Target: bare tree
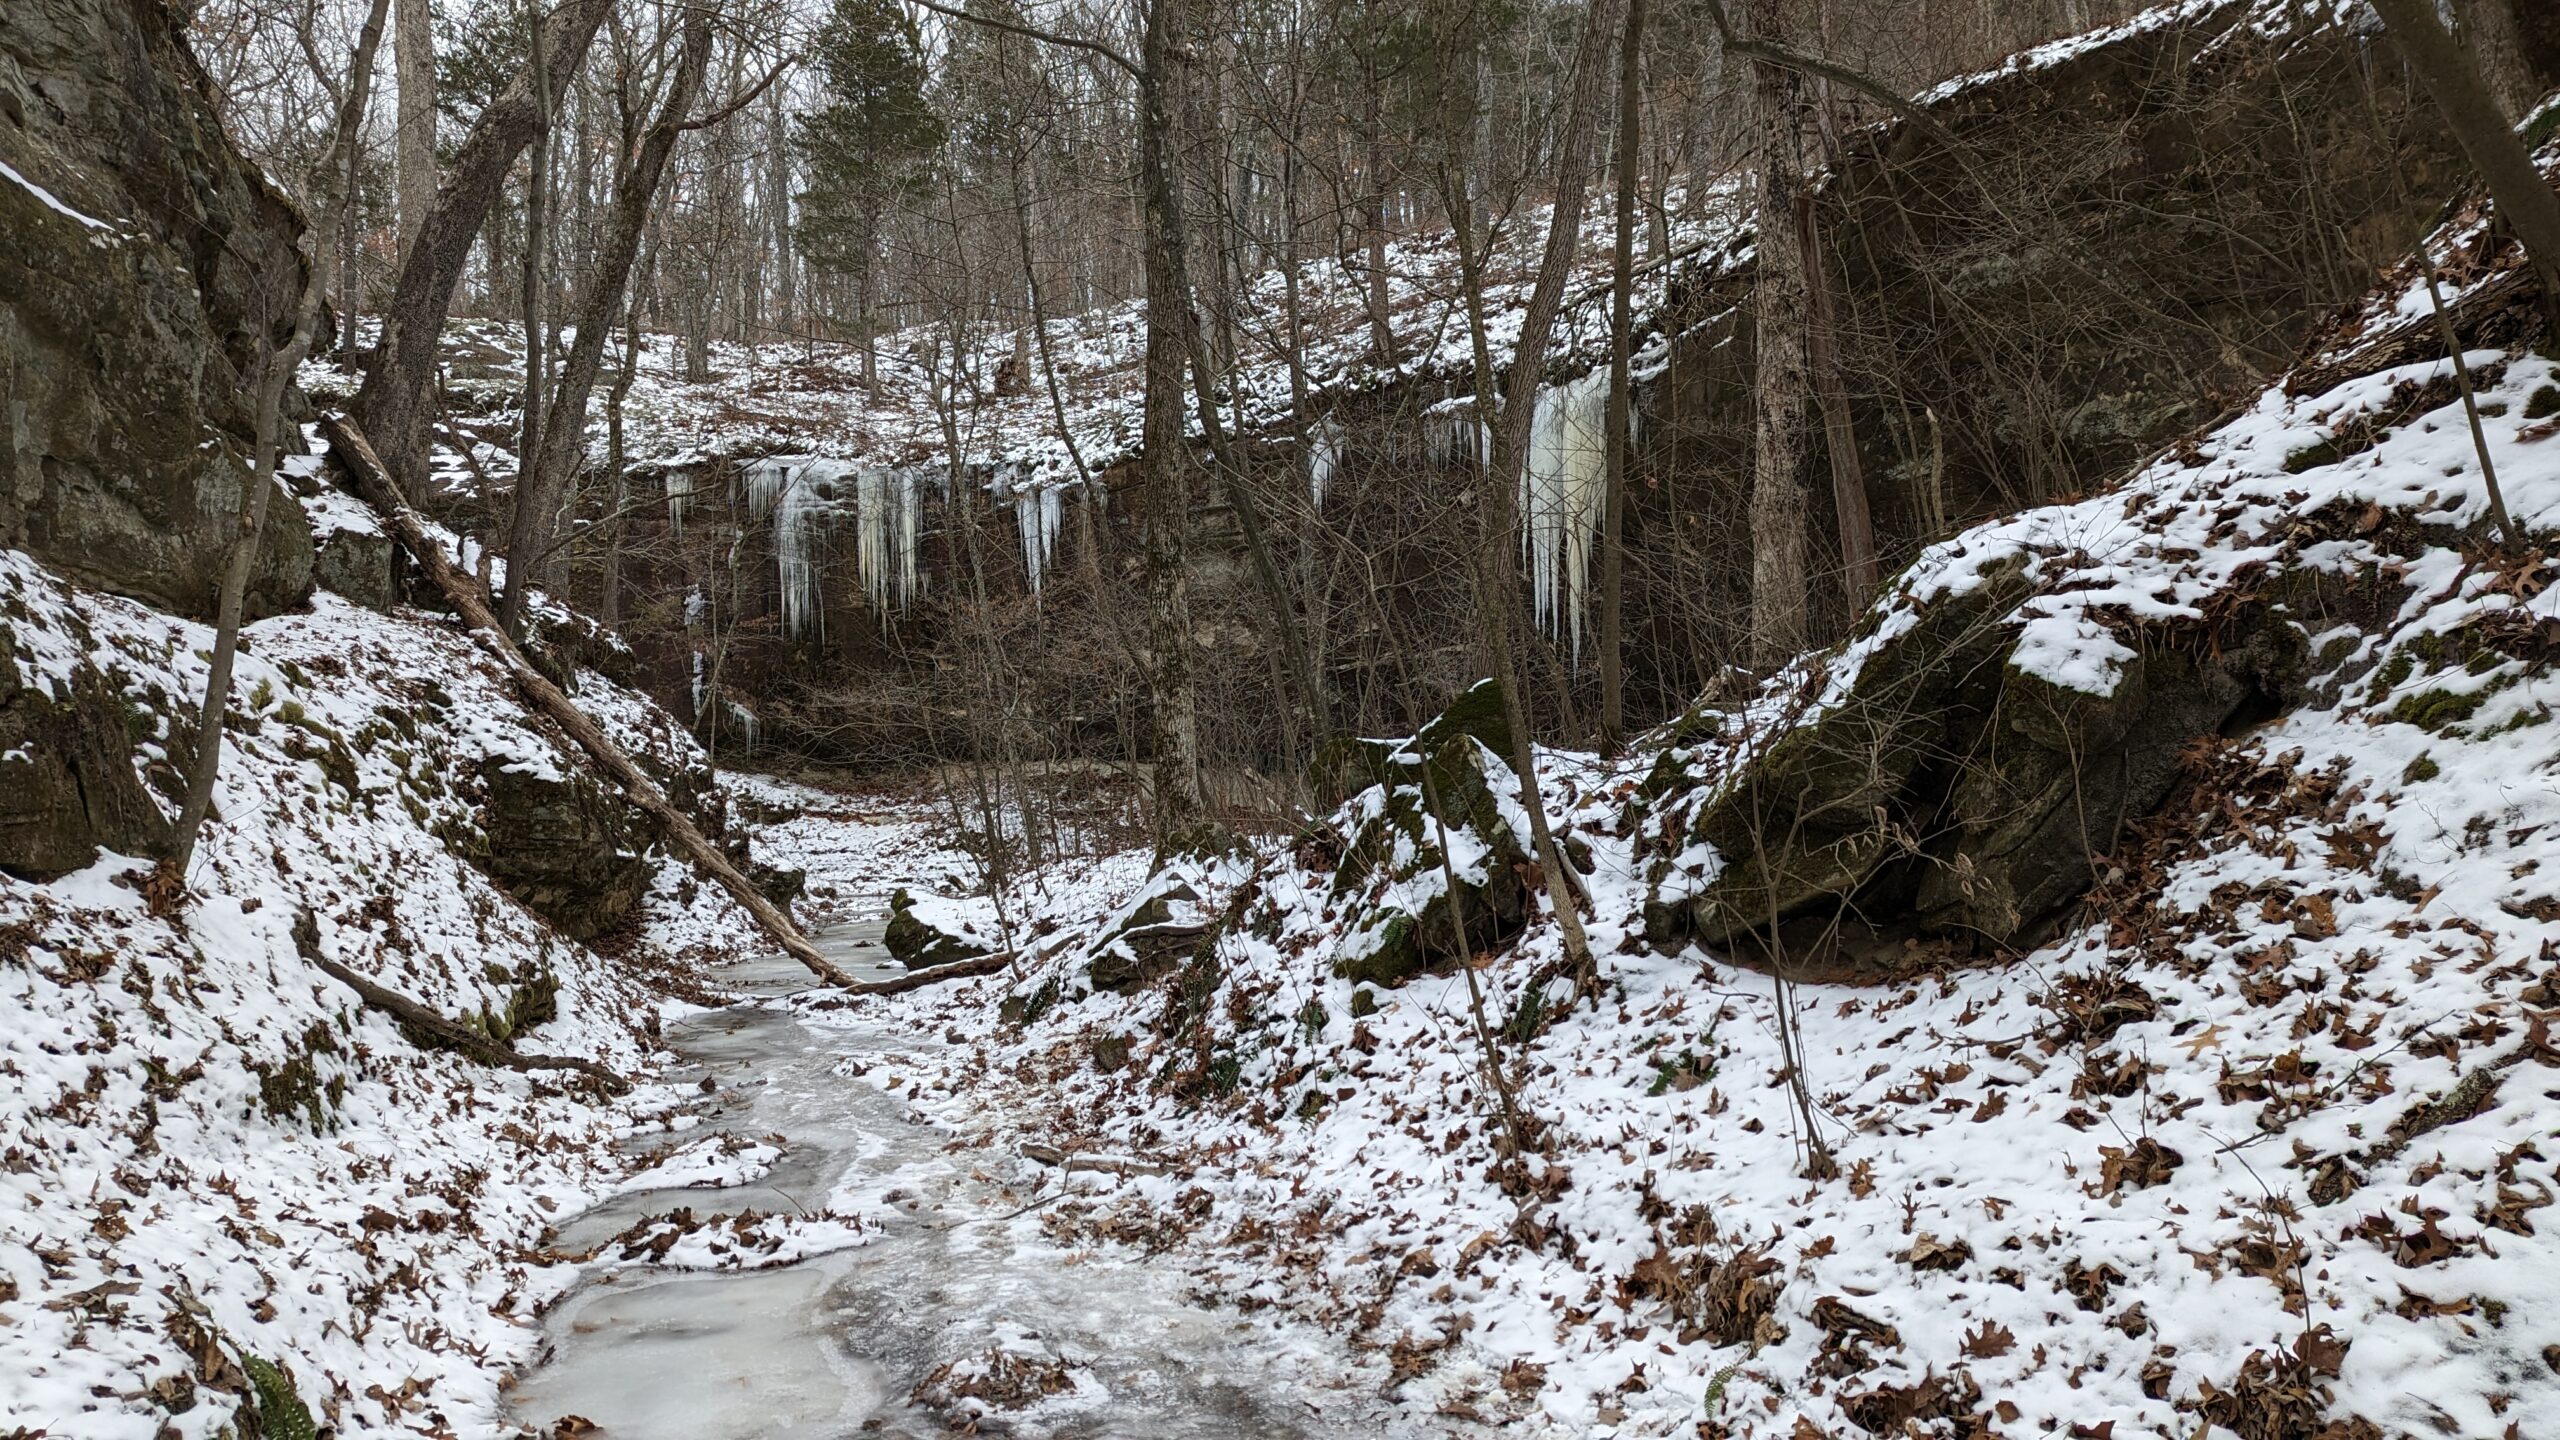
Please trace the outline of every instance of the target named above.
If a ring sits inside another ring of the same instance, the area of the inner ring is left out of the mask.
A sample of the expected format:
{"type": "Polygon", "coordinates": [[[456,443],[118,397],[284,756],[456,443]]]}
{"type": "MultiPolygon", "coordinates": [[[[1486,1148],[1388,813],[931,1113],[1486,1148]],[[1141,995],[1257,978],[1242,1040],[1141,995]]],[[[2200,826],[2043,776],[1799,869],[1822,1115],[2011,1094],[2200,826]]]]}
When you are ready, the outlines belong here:
{"type": "MultiPolygon", "coordinates": [[[[305,277],[288,340],[267,358],[256,382],[252,463],[237,536],[233,541],[219,592],[214,639],[181,809],[173,831],[171,867],[180,878],[186,874],[210,808],[225,734],[229,699],[247,593],[265,535],[265,522],[272,505],[282,441],[284,395],[320,329],[323,299],[329,288],[330,249],[307,227],[300,240],[305,249],[305,277]]],[[[341,100],[330,144],[308,182],[317,213],[327,213],[326,199],[343,172],[367,104],[375,56],[391,0],[373,0],[350,62],[350,79],[341,100]]]]}
{"type": "Polygon", "coordinates": [[[529,60],[506,90],[484,110],[455,157],[450,173],[410,247],[383,318],[382,338],[352,410],[404,490],[414,495],[424,484],[438,342],[473,242],[499,196],[512,164],[550,120],[547,104],[566,91],[613,0],[566,0],[541,22],[540,73],[529,60]]]}
{"type": "Polygon", "coordinates": [[[396,156],[399,251],[405,261],[433,202],[437,184],[436,132],[437,112],[432,0],[395,0],[395,51],[397,94],[396,156]]]}

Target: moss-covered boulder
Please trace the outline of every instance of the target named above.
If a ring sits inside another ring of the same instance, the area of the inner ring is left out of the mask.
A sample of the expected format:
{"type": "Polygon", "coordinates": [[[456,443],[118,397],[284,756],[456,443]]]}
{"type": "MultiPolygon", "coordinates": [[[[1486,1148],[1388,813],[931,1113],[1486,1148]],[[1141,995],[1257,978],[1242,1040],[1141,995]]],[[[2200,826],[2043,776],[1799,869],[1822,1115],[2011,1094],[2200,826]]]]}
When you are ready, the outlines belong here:
{"type": "Polygon", "coordinates": [[[1337,976],[1389,988],[1510,938],[1527,920],[1532,865],[1513,815],[1521,815],[1509,766],[1500,694],[1489,680],[1467,691],[1453,707],[1406,742],[1364,741],[1360,760],[1374,781],[1350,806],[1354,821],[1328,892],[1333,899],[1367,901],[1336,945],[1332,970],[1337,976]],[[1455,871],[1454,903],[1448,882],[1455,871]]]}
{"type": "MultiPolygon", "coordinates": [[[[1684,936],[1751,949],[1801,923],[1845,945],[1934,935],[2000,947],[2024,944],[2090,885],[2093,858],[2111,850],[2125,825],[2152,812],[2168,794],[2186,746],[2257,710],[2289,702],[2303,667],[2300,630],[2265,606],[2250,606],[2217,628],[2126,627],[2114,637],[2131,651],[2104,693],[2057,683],[2014,659],[2018,611],[2032,591],[2019,563],[1987,567],[1969,587],[1880,610],[1887,634],[1832,694],[1807,693],[1795,710],[1763,700],[1724,742],[1667,749],[1644,786],[1654,819],[1639,850],[1652,861],[1648,928],[1658,941],[1684,936]]],[[[1700,715],[1683,738],[1697,742],[1708,727],[1700,715]]]]}
{"type": "Polygon", "coordinates": [[[1341,801],[1368,787],[1395,783],[1404,773],[1405,760],[1413,755],[1428,754],[1458,736],[1471,736],[1499,756],[1510,754],[1510,732],[1500,689],[1496,682],[1487,678],[1466,689],[1442,712],[1410,738],[1341,737],[1326,744],[1311,764],[1311,777],[1319,792],[1341,801]]]}
{"type": "Polygon", "coordinates": [[[903,887],[892,895],[889,919],[882,942],[891,955],[910,969],[921,969],[981,957],[991,953],[988,948],[954,927],[938,923],[932,914],[920,914],[916,897],[903,887]]]}

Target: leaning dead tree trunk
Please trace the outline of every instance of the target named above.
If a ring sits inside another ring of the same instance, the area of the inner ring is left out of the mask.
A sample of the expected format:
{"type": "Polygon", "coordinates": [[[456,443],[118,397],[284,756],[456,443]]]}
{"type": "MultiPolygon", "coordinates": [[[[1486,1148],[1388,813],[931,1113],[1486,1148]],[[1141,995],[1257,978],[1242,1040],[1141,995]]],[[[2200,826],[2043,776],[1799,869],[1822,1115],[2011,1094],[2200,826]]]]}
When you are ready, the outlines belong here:
{"type": "Polygon", "coordinates": [[[422,520],[403,498],[378,454],[354,422],[334,415],[321,422],[335,456],[354,481],[359,494],[382,513],[434,583],[482,636],[529,700],[563,728],[645,813],[660,824],[674,849],[719,883],[790,955],[831,985],[849,985],[852,978],[821,954],[775,904],[752,884],[580,709],[534,667],[504,633],[478,586],[452,568],[441,548],[427,537],[422,520]]]}
{"type": "Polygon", "coordinates": [[[473,242],[498,197],[513,163],[549,119],[543,98],[566,94],[613,0],[567,0],[542,21],[540,78],[531,62],[483,112],[451,164],[432,207],[411,242],[385,314],[380,342],[351,410],[368,434],[381,437],[401,469],[393,474],[402,495],[414,494],[424,481],[439,337],[473,242]]]}
{"type": "Polygon", "coordinates": [[[420,1048],[448,1050],[484,1064],[525,1071],[566,1070],[586,1075],[617,1094],[630,1089],[628,1080],[597,1062],[578,1057],[561,1057],[522,1052],[456,1022],[427,1006],[364,977],[320,952],[316,920],[307,907],[297,918],[293,934],[300,956],[308,963],[355,992],[364,1005],[390,1015],[420,1048]]]}

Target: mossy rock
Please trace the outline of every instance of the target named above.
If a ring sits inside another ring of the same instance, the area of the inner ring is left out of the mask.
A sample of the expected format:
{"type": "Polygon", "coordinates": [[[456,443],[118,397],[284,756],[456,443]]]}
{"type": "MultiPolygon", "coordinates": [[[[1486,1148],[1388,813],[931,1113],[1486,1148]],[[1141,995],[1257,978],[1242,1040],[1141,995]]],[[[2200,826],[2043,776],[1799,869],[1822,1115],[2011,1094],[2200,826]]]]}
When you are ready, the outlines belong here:
{"type": "MultiPolygon", "coordinates": [[[[1493,777],[1508,777],[1508,764],[1475,727],[1442,717],[1378,762],[1386,781],[1376,804],[1352,831],[1328,893],[1339,900],[1365,892],[1383,874],[1405,893],[1428,892],[1418,914],[1392,903],[1355,918],[1335,948],[1332,972],[1338,977],[1389,988],[1507,940],[1525,925],[1529,909],[1529,857],[1505,815],[1493,777]],[[1444,876],[1443,837],[1467,835],[1477,860],[1458,876],[1454,906],[1444,876]]],[[[1461,698],[1475,718],[1499,713],[1498,695],[1487,683],[1461,698]]]]}
{"type": "MultiPolygon", "coordinates": [[[[1990,571],[1973,590],[1932,602],[1914,625],[1871,654],[1840,702],[1779,735],[1699,806],[1683,829],[1647,840],[1656,867],[1647,927],[1661,940],[1691,935],[1717,945],[1763,946],[1800,918],[1820,936],[1858,943],[1944,936],[1996,947],[2026,944],[2090,883],[2090,856],[2108,853],[2125,825],[2154,811],[2175,782],[2184,750],[2196,739],[2296,700],[2306,664],[2301,631],[2266,605],[2251,607],[2211,636],[2162,629],[2120,635],[2135,651],[2105,695],[2057,685],[2010,663],[2014,612],[2029,592],[2014,564],[1990,571]],[[1712,845],[1724,864],[1694,894],[1664,899],[1671,858],[1699,841],[1712,845]],[[1838,938],[1826,926],[1835,916],[1848,922],[1838,938]]],[[[1667,754],[1651,783],[1665,795],[1695,784],[1667,754]]]]}
{"type": "Polygon", "coordinates": [[[256,1434],[267,1440],[316,1440],[317,1428],[306,1404],[302,1401],[289,1374],[281,1367],[256,1355],[242,1354],[242,1368],[249,1377],[254,1403],[256,1434]]]}
{"type": "Polygon", "coordinates": [[[1418,757],[1431,754],[1461,735],[1474,739],[1500,757],[1511,754],[1511,737],[1499,683],[1485,678],[1462,692],[1447,708],[1410,737],[1402,739],[1339,738],[1326,745],[1310,767],[1317,791],[1337,801],[1372,786],[1397,783],[1399,774],[1418,757]]]}
{"type": "Polygon", "coordinates": [[[902,888],[892,895],[889,920],[883,934],[883,944],[890,954],[913,971],[985,956],[990,950],[965,936],[933,926],[916,915],[912,893],[902,888]]]}
{"type": "Polygon", "coordinates": [[[8,656],[17,648],[9,625],[0,622],[0,872],[41,883],[91,864],[102,847],[130,855],[152,856],[165,852],[171,831],[161,809],[138,775],[134,763],[136,713],[115,684],[86,662],[73,673],[69,696],[60,699],[41,688],[22,685],[8,656]]]}

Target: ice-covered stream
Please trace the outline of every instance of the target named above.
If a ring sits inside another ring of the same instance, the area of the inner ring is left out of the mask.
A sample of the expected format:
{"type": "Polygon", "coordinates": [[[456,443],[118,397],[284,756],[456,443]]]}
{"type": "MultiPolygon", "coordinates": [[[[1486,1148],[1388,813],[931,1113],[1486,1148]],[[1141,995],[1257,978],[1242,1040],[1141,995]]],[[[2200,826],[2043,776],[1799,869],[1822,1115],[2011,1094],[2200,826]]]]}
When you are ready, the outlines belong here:
{"type": "MultiPolygon", "coordinates": [[[[1317,1333],[1187,1301],[1180,1267],[1124,1253],[1065,1249],[1043,1234],[1032,1202],[1057,1192],[1054,1173],[1035,1194],[987,1178],[988,1153],[962,1148],[856,1069],[885,1066],[933,1041],[860,1023],[808,1026],[769,1000],[806,984],[805,973],[785,960],[739,964],[724,979],[746,998],[677,1025],[669,1043],[716,1083],[717,1108],[694,1133],[779,1138],[783,1152],[760,1178],[734,1187],[642,1190],[619,1195],[561,1227],[560,1248],[583,1249],[680,1207],[703,1214],[844,1212],[862,1218],[867,1242],[773,1270],[707,1273],[597,1260],[587,1281],[546,1315],[543,1357],[511,1391],[517,1417],[545,1433],[564,1415],[585,1417],[608,1440],[719,1440],[723,1437],[943,1436],[968,1415],[914,1400],[917,1384],[956,1362],[964,1375],[996,1355],[1022,1361],[1032,1391],[1055,1390],[1027,1407],[976,1416],[977,1433],[1067,1437],[1309,1437],[1428,1433],[1378,1395],[1378,1381],[1317,1333]]],[[[881,959],[875,925],[839,928],[821,944],[851,968],[881,959]]]]}

